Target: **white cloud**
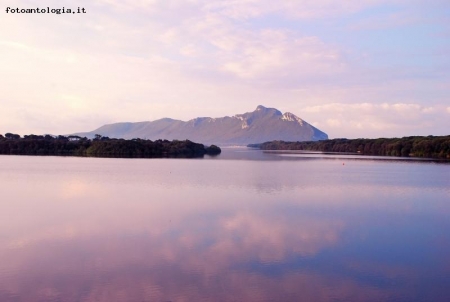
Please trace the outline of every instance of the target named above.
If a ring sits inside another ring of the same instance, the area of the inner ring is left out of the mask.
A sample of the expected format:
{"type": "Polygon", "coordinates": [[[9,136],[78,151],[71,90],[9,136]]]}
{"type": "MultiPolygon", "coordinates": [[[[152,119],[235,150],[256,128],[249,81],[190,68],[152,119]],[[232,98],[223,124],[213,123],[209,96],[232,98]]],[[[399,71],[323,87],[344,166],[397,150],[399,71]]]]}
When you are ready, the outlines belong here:
{"type": "Polygon", "coordinates": [[[331,127],[340,127],[342,124],[340,120],[336,119],[328,119],[327,121],[327,125],[331,127]]]}
{"type": "Polygon", "coordinates": [[[410,103],[396,103],[392,104],[384,103],[380,104],[358,103],[353,104],[337,103],[331,103],[322,105],[310,106],[303,108],[299,113],[306,119],[319,120],[319,124],[325,124],[321,129],[329,134],[330,137],[386,137],[416,135],[444,135],[446,126],[448,126],[448,119],[444,115],[437,113],[443,110],[439,105],[426,107],[418,104],[410,103]],[[435,133],[437,129],[440,133],[435,133]]]}
{"type": "Polygon", "coordinates": [[[423,113],[434,113],[436,111],[434,107],[426,107],[421,109],[423,113]]]}
{"type": "Polygon", "coordinates": [[[327,73],[333,74],[341,71],[345,69],[345,65],[342,61],[338,52],[315,37],[307,37],[292,39],[292,34],[287,32],[271,30],[234,37],[237,39],[234,48],[236,51],[224,54],[225,60],[222,66],[223,70],[230,72],[238,77],[245,78],[255,78],[268,76],[279,79],[288,77],[292,78],[298,76],[309,76],[327,73]]]}
{"type": "Polygon", "coordinates": [[[392,109],[397,111],[398,112],[409,112],[421,110],[422,108],[420,105],[416,104],[391,104],[388,109],[392,109]]]}

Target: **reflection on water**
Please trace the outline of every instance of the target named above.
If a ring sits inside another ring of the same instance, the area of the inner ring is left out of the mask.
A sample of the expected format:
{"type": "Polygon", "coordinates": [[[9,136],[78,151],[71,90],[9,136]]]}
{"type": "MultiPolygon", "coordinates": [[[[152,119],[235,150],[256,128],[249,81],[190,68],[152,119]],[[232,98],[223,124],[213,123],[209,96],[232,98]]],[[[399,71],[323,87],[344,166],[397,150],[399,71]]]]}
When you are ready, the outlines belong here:
{"type": "Polygon", "coordinates": [[[200,159],[114,159],[0,156],[0,301],[449,301],[450,297],[450,203],[450,166],[426,162],[328,159],[270,154],[252,150],[225,150],[219,157],[200,159]]]}

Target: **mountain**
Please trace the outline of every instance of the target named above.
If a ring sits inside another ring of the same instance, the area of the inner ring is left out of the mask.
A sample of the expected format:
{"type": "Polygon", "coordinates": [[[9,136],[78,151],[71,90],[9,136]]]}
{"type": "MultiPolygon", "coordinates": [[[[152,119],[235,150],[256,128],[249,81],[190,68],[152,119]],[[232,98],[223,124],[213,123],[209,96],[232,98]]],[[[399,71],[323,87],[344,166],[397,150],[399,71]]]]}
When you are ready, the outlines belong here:
{"type": "Polygon", "coordinates": [[[278,110],[273,108],[267,108],[260,105],[255,111],[242,114],[238,114],[231,117],[227,116],[219,118],[200,117],[184,122],[184,121],[165,118],[153,121],[132,123],[120,123],[108,124],[90,132],[75,134],[81,136],[92,137],[96,134],[113,138],[123,138],[127,139],[138,138],[154,140],[159,139],[176,140],[189,140],[205,144],[232,145],[245,145],[253,143],[260,143],[273,140],[294,141],[311,141],[328,139],[328,135],[314,127],[292,113],[287,112],[283,114],[278,110]]]}

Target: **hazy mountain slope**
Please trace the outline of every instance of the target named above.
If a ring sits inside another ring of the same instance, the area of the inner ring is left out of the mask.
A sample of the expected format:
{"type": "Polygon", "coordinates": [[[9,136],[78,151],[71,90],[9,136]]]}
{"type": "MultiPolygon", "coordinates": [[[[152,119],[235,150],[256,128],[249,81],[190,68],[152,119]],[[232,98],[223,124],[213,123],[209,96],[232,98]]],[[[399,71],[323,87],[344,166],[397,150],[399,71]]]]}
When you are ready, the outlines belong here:
{"type": "Polygon", "coordinates": [[[276,109],[262,106],[258,106],[255,111],[237,115],[230,117],[228,116],[220,118],[199,117],[186,122],[167,118],[148,122],[130,123],[118,123],[105,125],[93,131],[85,133],[77,133],[77,135],[83,136],[92,137],[96,134],[113,138],[142,138],[154,140],[159,139],[166,139],[171,140],[175,139],[182,140],[188,139],[197,142],[208,144],[231,145],[245,145],[251,143],[259,143],[273,140],[296,141],[301,141],[320,140],[328,138],[327,134],[312,126],[293,114],[287,112],[283,114],[276,109]]]}

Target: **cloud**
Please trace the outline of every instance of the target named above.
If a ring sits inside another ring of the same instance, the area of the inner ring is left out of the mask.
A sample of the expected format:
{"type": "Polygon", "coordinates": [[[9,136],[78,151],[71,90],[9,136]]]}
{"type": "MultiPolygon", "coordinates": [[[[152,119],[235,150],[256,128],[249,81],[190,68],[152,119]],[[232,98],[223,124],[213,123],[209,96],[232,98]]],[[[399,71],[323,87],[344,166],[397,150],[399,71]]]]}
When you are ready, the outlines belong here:
{"type": "Polygon", "coordinates": [[[327,125],[331,127],[340,127],[342,124],[340,120],[336,119],[328,119],[327,121],[327,125]]]}
{"type": "MultiPolygon", "coordinates": [[[[222,65],[222,70],[229,72],[240,78],[249,78],[270,77],[279,79],[289,77],[313,75],[328,73],[335,73],[343,69],[343,64],[340,58],[338,51],[334,50],[321,41],[316,37],[307,37],[292,39],[293,35],[291,33],[283,31],[268,30],[257,33],[249,33],[246,35],[234,36],[234,44],[231,48],[235,51],[221,54],[225,59],[222,65]]],[[[221,47],[220,51],[225,52],[226,48],[217,43],[221,47]]]]}
{"type": "Polygon", "coordinates": [[[413,103],[393,103],[395,104],[383,103],[379,104],[373,103],[357,103],[353,104],[337,103],[328,104],[304,107],[301,111],[305,119],[310,119],[316,121],[319,125],[323,125],[321,130],[325,131],[332,137],[373,137],[377,132],[379,137],[387,137],[417,135],[445,135],[448,124],[447,119],[442,112],[444,111],[441,105],[431,106],[425,106],[413,103]],[[438,133],[435,132],[439,129],[438,133]]]}

